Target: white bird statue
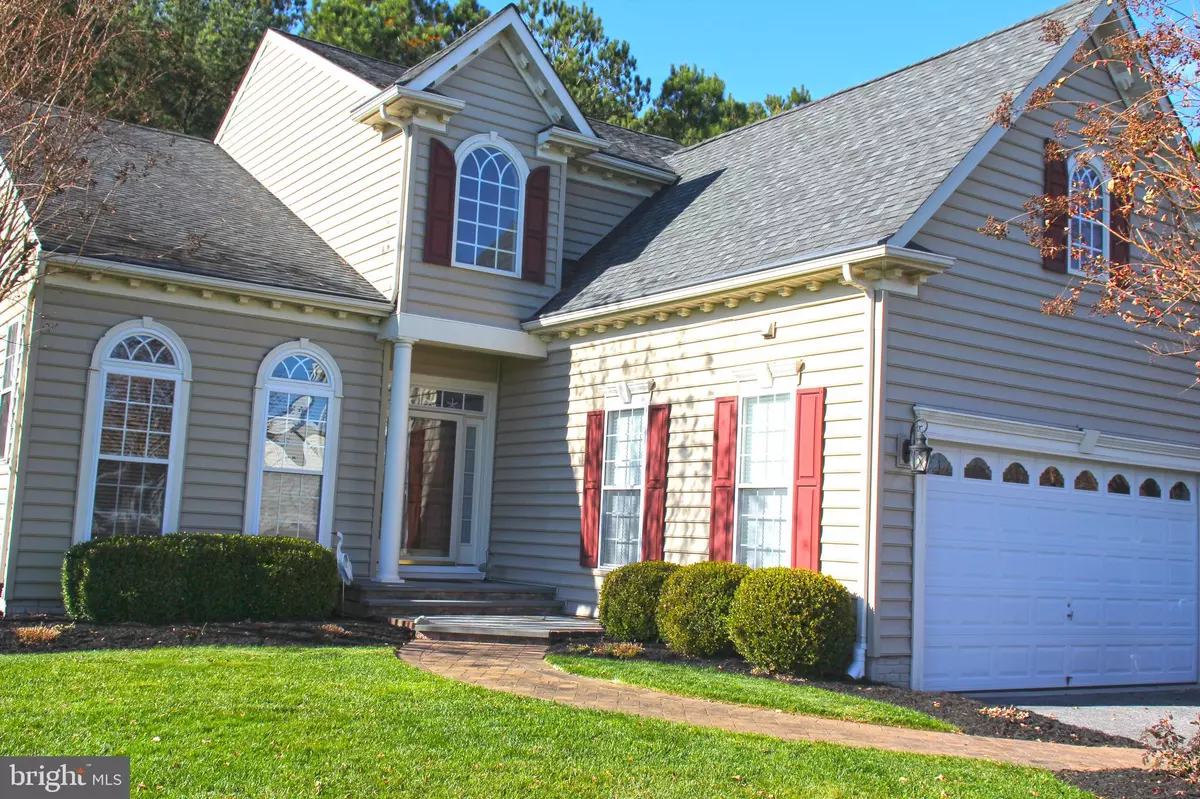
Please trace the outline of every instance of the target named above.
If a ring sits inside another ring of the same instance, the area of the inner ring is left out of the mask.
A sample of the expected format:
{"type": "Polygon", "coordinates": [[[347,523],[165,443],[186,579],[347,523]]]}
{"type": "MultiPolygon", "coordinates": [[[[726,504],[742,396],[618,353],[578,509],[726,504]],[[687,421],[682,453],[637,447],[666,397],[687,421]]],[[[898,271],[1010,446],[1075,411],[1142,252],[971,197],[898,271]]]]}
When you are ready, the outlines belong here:
{"type": "Polygon", "coordinates": [[[342,583],[342,615],[344,615],[344,599],[346,586],[353,582],[353,570],[352,563],[349,557],[343,550],[343,535],[341,531],[336,531],[337,543],[335,553],[335,558],[338,570],[342,583]]]}

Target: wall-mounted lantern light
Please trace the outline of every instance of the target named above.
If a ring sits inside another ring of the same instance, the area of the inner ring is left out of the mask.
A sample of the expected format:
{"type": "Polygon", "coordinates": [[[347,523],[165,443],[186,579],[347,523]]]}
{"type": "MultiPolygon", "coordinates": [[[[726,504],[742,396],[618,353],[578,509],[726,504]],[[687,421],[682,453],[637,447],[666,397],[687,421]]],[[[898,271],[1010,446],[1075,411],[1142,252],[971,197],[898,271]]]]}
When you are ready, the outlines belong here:
{"type": "Polygon", "coordinates": [[[924,475],[928,472],[932,450],[928,443],[926,433],[928,425],[926,421],[918,419],[913,424],[910,430],[909,437],[901,442],[901,461],[911,469],[912,473],[924,475]]]}

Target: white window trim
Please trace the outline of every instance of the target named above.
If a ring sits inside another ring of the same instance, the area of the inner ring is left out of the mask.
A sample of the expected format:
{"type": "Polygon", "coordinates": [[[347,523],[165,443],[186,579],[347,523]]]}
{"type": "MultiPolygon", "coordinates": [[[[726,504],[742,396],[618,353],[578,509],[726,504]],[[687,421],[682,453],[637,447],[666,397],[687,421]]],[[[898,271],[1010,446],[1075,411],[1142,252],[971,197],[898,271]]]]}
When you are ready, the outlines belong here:
{"type": "Polygon", "coordinates": [[[171,329],[147,316],[117,324],[103,335],[94,349],[88,374],[84,423],[81,441],[79,478],[76,493],[76,510],[73,534],[74,543],[90,540],[95,493],[95,481],[98,467],[101,424],[106,376],[111,373],[160,378],[171,376],[176,380],[175,405],[173,412],[167,482],[164,500],[162,533],[166,534],[178,532],[192,376],[192,366],[189,353],[181,338],[171,329]],[[177,367],[146,366],[127,362],[115,363],[106,356],[117,343],[128,336],[142,332],[160,339],[170,347],[177,367]]]}
{"type": "MultiPolygon", "coordinates": [[[[1111,208],[1110,193],[1107,186],[1109,175],[1103,159],[1097,156],[1084,160],[1075,153],[1071,153],[1067,160],[1068,198],[1072,196],[1074,189],[1074,174],[1078,168],[1091,168],[1099,175],[1103,205],[1103,214],[1101,219],[1097,220],[1103,229],[1102,244],[1102,259],[1106,264],[1110,257],[1110,218],[1111,208]]],[[[1072,266],[1073,243],[1070,224],[1074,217],[1068,206],[1067,245],[1066,257],[1068,273],[1075,275],[1084,275],[1087,271],[1072,266]]]]}
{"type": "Polygon", "coordinates": [[[495,131],[474,135],[464,140],[455,151],[455,184],[451,262],[453,266],[483,273],[522,280],[522,253],[524,233],[524,217],[527,180],[530,173],[529,166],[519,150],[495,131]],[[461,169],[463,161],[473,150],[488,146],[498,149],[510,158],[518,173],[517,223],[514,253],[514,271],[510,273],[496,268],[485,267],[459,261],[457,258],[461,169]]]}
{"type": "Polygon", "coordinates": [[[606,488],[603,474],[607,442],[609,413],[613,411],[639,409],[643,410],[643,427],[639,511],[637,525],[638,536],[637,553],[636,563],[642,560],[641,552],[643,544],[646,501],[646,475],[647,465],[646,450],[649,432],[649,412],[654,382],[649,380],[623,381],[607,384],[603,387],[604,401],[604,422],[601,449],[601,460],[599,538],[597,542],[597,570],[607,572],[626,564],[604,564],[600,559],[603,548],[603,519],[604,493],[608,490],[618,490],[606,488]]]}
{"type": "MultiPolygon", "coordinates": [[[[17,431],[18,404],[21,398],[21,380],[23,373],[23,360],[25,351],[24,342],[25,331],[24,324],[24,316],[20,315],[10,320],[3,326],[6,331],[16,328],[11,365],[6,358],[2,368],[12,370],[12,382],[7,390],[10,394],[8,423],[5,433],[5,445],[0,455],[0,461],[10,462],[15,451],[14,439],[17,431]]],[[[6,347],[9,339],[7,332],[4,341],[0,343],[0,347],[6,347]]],[[[4,391],[0,390],[0,396],[4,391]]]]}
{"type": "Polygon", "coordinates": [[[268,409],[268,394],[271,386],[286,387],[330,397],[330,403],[326,434],[324,467],[322,472],[320,516],[318,523],[318,543],[331,548],[339,458],[340,422],[342,408],[343,384],[339,366],[328,351],[304,338],[279,345],[271,350],[260,364],[255,385],[243,528],[245,534],[258,535],[260,527],[260,509],[264,468],[266,417],[268,409]],[[326,369],[329,380],[328,387],[300,381],[289,381],[271,377],[271,372],[280,361],[292,354],[308,354],[319,360],[326,369]]]}
{"type": "MultiPolygon", "coordinates": [[[[743,421],[748,399],[781,394],[788,394],[789,411],[787,418],[786,437],[794,449],[796,436],[795,425],[795,408],[798,377],[794,372],[781,378],[773,374],[784,370],[773,364],[756,367],[755,379],[743,379],[739,384],[739,396],[737,412],[737,431],[735,451],[735,492],[733,510],[733,539],[731,543],[731,558],[737,562],[739,540],[741,535],[740,525],[742,488],[778,488],[778,486],[745,484],[742,478],[741,455],[743,421]]],[[[785,459],[787,464],[786,489],[786,505],[789,521],[794,524],[795,456],[785,459]]],[[[791,563],[793,538],[789,535],[784,537],[787,544],[787,555],[785,565],[791,563]]]]}

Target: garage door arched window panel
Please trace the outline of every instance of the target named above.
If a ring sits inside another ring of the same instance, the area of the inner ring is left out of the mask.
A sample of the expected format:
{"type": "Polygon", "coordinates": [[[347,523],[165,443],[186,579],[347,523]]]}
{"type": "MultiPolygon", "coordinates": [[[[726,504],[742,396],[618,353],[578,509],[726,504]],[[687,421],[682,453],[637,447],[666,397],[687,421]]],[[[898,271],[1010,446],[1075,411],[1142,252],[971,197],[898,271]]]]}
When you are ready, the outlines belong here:
{"type": "Polygon", "coordinates": [[[992,472],[991,468],[983,458],[975,457],[968,462],[963,471],[964,478],[975,480],[992,480],[992,472]]]}
{"type": "Polygon", "coordinates": [[[927,474],[942,477],[952,477],[954,473],[953,464],[943,453],[935,452],[931,455],[927,474]]]}
{"type": "Polygon", "coordinates": [[[1127,479],[1122,474],[1115,474],[1109,481],[1107,487],[1107,494],[1128,495],[1131,493],[1131,488],[1127,479]]]}
{"type": "Polygon", "coordinates": [[[342,392],[341,373],[331,354],[304,338],[278,346],[267,355],[260,366],[256,386],[252,425],[250,463],[244,524],[245,533],[302,538],[330,546],[342,392]]]}
{"type": "Polygon", "coordinates": [[[1190,501],[1190,490],[1186,483],[1179,481],[1172,486],[1169,493],[1170,500],[1185,501],[1190,501]]]}
{"type": "Polygon", "coordinates": [[[87,402],[75,521],[75,541],[119,535],[157,535],[177,531],[182,477],[191,365],[186,346],[171,329],[147,317],[116,325],[101,338],[94,351],[88,383],[87,402]]]}
{"type": "Polygon", "coordinates": [[[1044,469],[1039,478],[1039,486],[1058,488],[1063,488],[1065,485],[1065,480],[1060,470],[1054,466],[1049,466],[1044,469]]]}
{"type": "Polygon", "coordinates": [[[1098,491],[1098,481],[1092,472],[1087,470],[1082,470],[1075,478],[1073,483],[1075,490],[1094,492],[1098,491]]]}
{"type": "Polygon", "coordinates": [[[1140,497],[1153,498],[1161,498],[1162,492],[1160,485],[1154,478],[1146,478],[1140,485],[1138,494],[1140,497]]]}
{"type": "Polygon", "coordinates": [[[1022,464],[1018,462],[1012,462],[1004,470],[1002,478],[1004,483],[1028,485],[1029,481],[1029,476],[1028,472],[1022,464]]]}

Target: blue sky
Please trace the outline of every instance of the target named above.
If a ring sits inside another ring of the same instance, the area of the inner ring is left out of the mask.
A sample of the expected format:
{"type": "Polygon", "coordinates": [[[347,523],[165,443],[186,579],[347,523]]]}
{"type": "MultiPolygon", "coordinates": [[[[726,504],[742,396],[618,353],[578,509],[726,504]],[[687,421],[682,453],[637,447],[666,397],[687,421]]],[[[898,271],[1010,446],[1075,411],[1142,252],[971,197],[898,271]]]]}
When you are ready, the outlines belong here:
{"type": "Polygon", "coordinates": [[[805,84],[816,98],[939,53],[1057,6],[1065,0],[1008,0],[998,3],[975,0],[908,0],[904,1],[859,0],[855,3],[767,0],[587,0],[601,16],[608,36],[629,41],[641,73],[653,80],[655,93],[672,63],[694,63],[721,76],[736,99],[745,101],[761,99],[766,93],[784,93],[793,85],[805,84]]]}

